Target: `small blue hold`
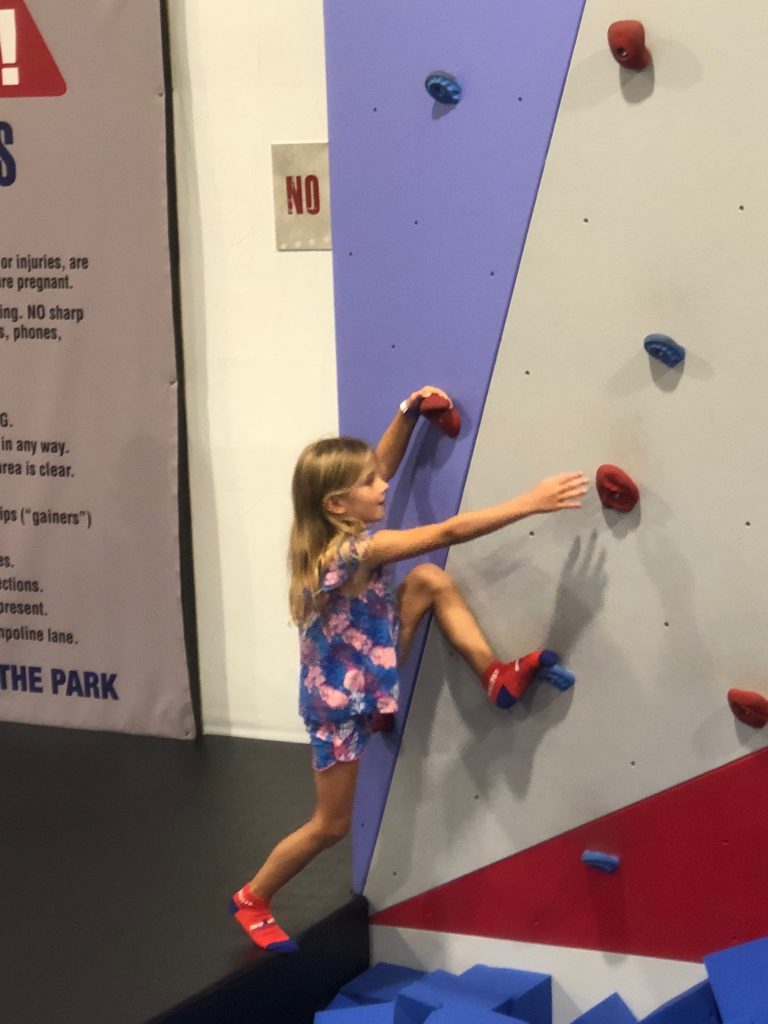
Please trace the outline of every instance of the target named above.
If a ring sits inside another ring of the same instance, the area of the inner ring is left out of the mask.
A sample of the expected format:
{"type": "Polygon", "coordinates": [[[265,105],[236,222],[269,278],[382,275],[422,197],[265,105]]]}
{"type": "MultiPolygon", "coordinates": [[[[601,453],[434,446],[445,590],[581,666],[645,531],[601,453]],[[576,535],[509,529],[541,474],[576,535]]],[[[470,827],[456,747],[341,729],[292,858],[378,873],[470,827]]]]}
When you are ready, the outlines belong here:
{"type": "Polygon", "coordinates": [[[425,81],[425,88],[433,99],[442,104],[454,105],[458,103],[462,94],[462,87],[455,77],[445,72],[439,71],[429,74],[425,81]]]}
{"type": "Polygon", "coordinates": [[[575,676],[561,664],[538,669],[537,673],[537,678],[551,684],[559,690],[563,692],[571,688],[575,682],[575,676]]]}
{"type": "Polygon", "coordinates": [[[581,861],[589,866],[600,870],[607,873],[612,873],[620,866],[620,857],[599,851],[585,850],[581,856],[581,861]]]}
{"type": "Polygon", "coordinates": [[[671,368],[677,365],[684,360],[686,353],[685,348],[666,335],[662,334],[649,334],[644,341],[644,347],[648,354],[671,368]]]}

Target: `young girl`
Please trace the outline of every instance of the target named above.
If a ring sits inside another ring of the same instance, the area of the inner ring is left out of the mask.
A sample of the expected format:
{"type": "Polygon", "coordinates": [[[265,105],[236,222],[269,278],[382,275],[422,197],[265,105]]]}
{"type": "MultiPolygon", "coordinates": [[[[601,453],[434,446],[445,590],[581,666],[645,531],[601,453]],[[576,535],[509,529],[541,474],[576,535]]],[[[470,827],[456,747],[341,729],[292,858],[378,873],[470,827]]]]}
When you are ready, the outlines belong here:
{"type": "Polygon", "coordinates": [[[405,400],[373,451],[364,441],[342,437],[312,443],[301,453],[292,478],[294,515],[290,544],[290,608],[301,634],[300,712],[310,735],[317,803],[311,820],[277,845],[253,879],[232,897],[231,912],[258,946],[288,952],[298,948],[272,918],[269,903],[274,894],[320,852],[342,839],[349,831],[359,760],[374,729],[382,727],[398,706],[398,662],[406,660],[415,630],[426,613],[434,612],[447,640],[471,666],[494,705],[507,709],[518,700],[540,667],[556,663],[556,654],[537,650],[507,664],[498,661],[456,585],[444,571],[431,564],[421,564],[409,572],[394,595],[389,564],[486,535],[531,514],[579,508],[588,483],[583,473],[573,472],[547,478],[527,493],[484,510],[461,513],[442,522],[410,529],[367,531],[384,518],[388,482],[401,463],[414,428],[421,401],[430,395],[448,396],[438,388],[423,387],[405,400]]]}

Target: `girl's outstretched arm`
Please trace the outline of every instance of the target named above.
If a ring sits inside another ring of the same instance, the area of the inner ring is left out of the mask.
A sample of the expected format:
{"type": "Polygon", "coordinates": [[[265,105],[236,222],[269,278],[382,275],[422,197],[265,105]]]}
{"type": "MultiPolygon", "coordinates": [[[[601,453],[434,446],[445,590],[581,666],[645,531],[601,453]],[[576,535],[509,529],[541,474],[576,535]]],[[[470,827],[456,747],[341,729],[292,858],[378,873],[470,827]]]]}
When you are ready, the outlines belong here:
{"type": "Polygon", "coordinates": [[[421,400],[432,394],[437,394],[451,402],[450,398],[442,389],[431,386],[425,386],[409,395],[398,410],[375,448],[381,475],[385,480],[391,479],[398,469],[406,450],[418,418],[418,407],[421,400]]]}
{"type": "Polygon", "coordinates": [[[530,491],[508,501],[480,510],[460,513],[440,523],[403,530],[379,530],[371,539],[368,558],[372,564],[377,564],[411,558],[427,552],[462,543],[496,531],[518,520],[534,514],[581,508],[581,498],[588,489],[588,479],[581,472],[570,472],[547,478],[530,491]]]}

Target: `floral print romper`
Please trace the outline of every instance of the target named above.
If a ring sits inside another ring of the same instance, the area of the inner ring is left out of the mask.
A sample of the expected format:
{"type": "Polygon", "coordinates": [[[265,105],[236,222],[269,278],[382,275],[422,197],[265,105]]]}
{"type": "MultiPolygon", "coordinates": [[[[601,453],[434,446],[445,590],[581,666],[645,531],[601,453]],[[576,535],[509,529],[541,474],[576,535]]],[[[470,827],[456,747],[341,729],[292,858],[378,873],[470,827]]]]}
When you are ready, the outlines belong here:
{"type": "Polygon", "coordinates": [[[397,710],[399,687],[396,651],[399,623],[393,591],[391,568],[381,565],[373,569],[366,589],[354,597],[342,593],[342,588],[354,577],[366,555],[370,537],[367,533],[360,537],[346,540],[321,573],[321,589],[326,595],[325,609],[300,630],[300,681],[299,710],[310,735],[315,769],[323,770],[338,762],[354,761],[360,757],[370,737],[370,720],[374,712],[391,713],[397,710]]]}

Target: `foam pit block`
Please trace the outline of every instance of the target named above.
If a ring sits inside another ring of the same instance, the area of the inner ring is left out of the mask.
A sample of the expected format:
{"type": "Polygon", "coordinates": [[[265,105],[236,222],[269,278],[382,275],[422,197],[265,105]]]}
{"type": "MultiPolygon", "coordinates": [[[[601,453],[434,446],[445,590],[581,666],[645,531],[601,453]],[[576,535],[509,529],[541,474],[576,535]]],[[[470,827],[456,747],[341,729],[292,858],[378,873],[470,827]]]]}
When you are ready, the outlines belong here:
{"type": "Polygon", "coordinates": [[[508,1015],[476,1008],[469,1010],[465,1004],[453,1004],[435,1011],[428,1017],[427,1024],[527,1024],[527,1022],[517,1018],[512,1018],[508,1015]]]}
{"type": "Polygon", "coordinates": [[[476,982],[464,980],[449,972],[437,970],[426,974],[423,978],[401,990],[396,999],[397,1012],[396,1017],[397,1024],[422,1024],[436,1010],[451,1006],[464,1006],[466,1015],[468,1007],[479,1010],[496,1011],[501,1000],[497,993],[488,991],[476,982]]]}
{"type": "Polygon", "coordinates": [[[349,1008],[352,1007],[356,1007],[360,1005],[360,1003],[340,993],[327,1005],[326,1010],[349,1008]]]}
{"type": "Polygon", "coordinates": [[[464,972],[459,978],[461,982],[487,994],[491,997],[491,1008],[499,1013],[514,1017],[521,1018],[530,1024],[551,1024],[552,1014],[552,996],[551,975],[508,968],[499,968],[478,964],[464,972]]]}
{"type": "Polygon", "coordinates": [[[708,981],[704,981],[689,989],[660,1006],[641,1022],[641,1024],[721,1024],[721,1018],[712,989],[708,981]]]}
{"type": "Polygon", "coordinates": [[[746,1021],[755,1024],[768,1024],[768,936],[744,944],[720,951],[703,958],[712,990],[724,1024],[741,1024],[746,1021]]]}
{"type": "Polygon", "coordinates": [[[425,972],[385,962],[379,962],[342,987],[339,994],[359,1005],[392,1001],[401,989],[421,979],[425,972]]]}
{"type": "Polygon", "coordinates": [[[387,1002],[361,1006],[357,1005],[352,1007],[321,1011],[315,1014],[314,1024],[395,1024],[395,1002],[387,1002]]]}
{"type": "Polygon", "coordinates": [[[572,1024],[637,1024],[637,1019],[621,997],[616,992],[572,1022],[572,1024]]]}

